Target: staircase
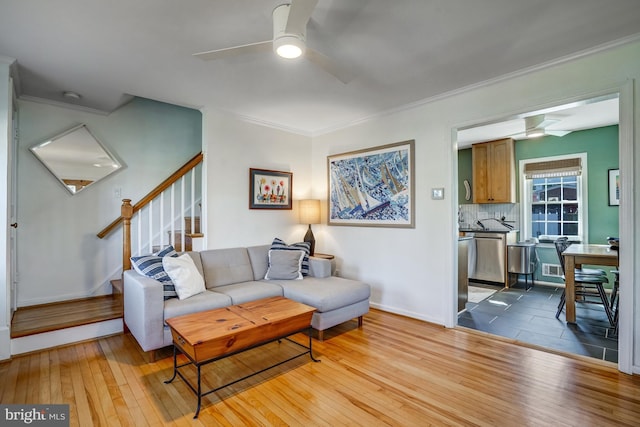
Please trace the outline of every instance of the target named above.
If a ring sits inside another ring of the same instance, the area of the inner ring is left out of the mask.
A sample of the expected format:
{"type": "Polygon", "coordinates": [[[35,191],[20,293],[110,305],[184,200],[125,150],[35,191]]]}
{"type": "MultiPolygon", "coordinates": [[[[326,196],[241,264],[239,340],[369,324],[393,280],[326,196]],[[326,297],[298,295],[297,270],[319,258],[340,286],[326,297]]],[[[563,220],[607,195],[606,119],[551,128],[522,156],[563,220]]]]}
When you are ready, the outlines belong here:
{"type": "MultiPolygon", "coordinates": [[[[132,219],[137,213],[135,229],[138,249],[150,252],[154,248],[172,244],[177,251],[187,251],[192,250],[196,241],[204,236],[201,232],[199,216],[184,216],[184,212],[195,212],[195,188],[200,184],[196,182],[196,167],[203,161],[203,154],[199,153],[134,205],[130,205],[130,200],[123,200],[121,215],[98,234],[98,238],[103,238],[123,224],[123,271],[129,269],[132,250],[131,231],[132,219]],[[178,219],[184,226],[184,230],[176,230],[173,225],[178,219]],[[171,212],[166,219],[171,224],[166,227],[165,211],[169,209],[170,204],[171,212]],[[153,221],[159,221],[158,231],[153,230],[153,221]],[[146,210],[147,225],[143,220],[142,209],[146,210]],[[188,183],[186,176],[191,179],[188,183]],[[165,233],[164,228],[170,229],[165,233]]],[[[126,326],[123,321],[123,312],[124,292],[122,278],[110,280],[113,294],[18,308],[14,313],[11,324],[11,354],[15,355],[119,333],[126,332],[126,326]]]]}

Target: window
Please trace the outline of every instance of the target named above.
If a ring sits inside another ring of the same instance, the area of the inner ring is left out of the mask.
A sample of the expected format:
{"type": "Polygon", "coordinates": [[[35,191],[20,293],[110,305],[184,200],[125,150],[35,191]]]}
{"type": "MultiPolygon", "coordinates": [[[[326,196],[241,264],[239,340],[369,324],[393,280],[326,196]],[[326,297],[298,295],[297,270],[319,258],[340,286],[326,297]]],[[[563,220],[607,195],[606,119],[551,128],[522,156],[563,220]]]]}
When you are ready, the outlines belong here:
{"type": "Polygon", "coordinates": [[[586,213],[587,209],[586,186],[586,154],[582,153],[569,156],[563,156],[522,160],[519,167],[522,172],[521,182],[522,206],[522,230],[524,238],[537,238],[541,240],[554,240],[560,236],[566,236],[575,241],[587,241],[586,230],[586,213]]]}

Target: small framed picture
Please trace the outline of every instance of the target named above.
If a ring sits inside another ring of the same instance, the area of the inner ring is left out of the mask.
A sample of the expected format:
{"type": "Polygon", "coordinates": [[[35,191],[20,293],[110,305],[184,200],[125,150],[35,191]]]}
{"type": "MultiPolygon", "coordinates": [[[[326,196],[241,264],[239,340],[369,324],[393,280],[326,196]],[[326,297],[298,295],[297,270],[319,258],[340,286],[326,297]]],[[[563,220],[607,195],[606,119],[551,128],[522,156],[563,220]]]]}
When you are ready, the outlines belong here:
{"type": "Polygon", "coordinates": [[[620,206],[620,178],[619,169],[608,169],[608,206],[620,206]]]}
{"type": "Polygon", "coordinates": [[[249,191],[249,209],[277,209],[292,210],[292,172],[287,172],[259,169],[250,168],[249,179],[250,186],[249,191]]]}

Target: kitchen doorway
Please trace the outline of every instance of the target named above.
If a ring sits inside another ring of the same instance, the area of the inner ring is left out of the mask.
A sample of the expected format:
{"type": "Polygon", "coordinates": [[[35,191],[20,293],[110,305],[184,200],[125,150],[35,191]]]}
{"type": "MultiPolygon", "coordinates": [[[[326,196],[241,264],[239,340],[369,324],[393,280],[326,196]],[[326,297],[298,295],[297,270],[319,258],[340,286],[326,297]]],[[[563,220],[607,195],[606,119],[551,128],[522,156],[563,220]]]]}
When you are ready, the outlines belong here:
{"type": "MultiPolygon", "coordinates": [[[[566,325],[563,312],[559,320],[555,319],[555,310],[563,285],[562,280],[551,280],[541,274],[543,266],[539,266],[536,276],[536,286],[526,292],[524,282],[511,288],[498,287],[493,295],[480,302],[470,302],[457,320],[458,325],[557,351],[590,356],[618,363],[618,340],[598,318],[600,314],[594,311],[579,313],[579,323],[566,325]]],[[[476,219],[473,215],[486,215],[483,205],[473,206],[468,188],[473,189],[470,148],[472,144],[506,138],[513,138],[516,142],[516,164],[528,151],[525,145],[534,143],[540,146],[540,141],[560,143],[586,135],[594,129],[608,128],[615,131],[616,159],[623,157],[616,155],[620,149],[620,140],[617,136],[620,123],[619,94],[615,93],[563,104],[460,128],[456,130],[456,139],[459,152],[457,166],[457,183],[460,208],[459,217],[466,225],[475,223],[476,219]],[[530,140],[534,130],[543,132],[544,136],[530,140]],[[460,150],[467,150],[466,154],[460,150]]],[[[521,227],[522,205],[518,204],[518,214],[517,228],[521,227]]],[[[596,198],[589,194],[590,211],[596,203],[596,198]]],[[[621,169],[623,165],[616,162],[609,167],[621,169]]],[[[619,227],[610,233],[619,237],[619,227]]],[[[590,243],[606,243],[606,241],[591,241],[590,243]]],[[[615,214],[616,224],[620,215],[615,214]]],[[[531,157],[544,157],[538,154],[531,157]]],[[[594,168],[589,172],[595,174],[594,168]]]]}

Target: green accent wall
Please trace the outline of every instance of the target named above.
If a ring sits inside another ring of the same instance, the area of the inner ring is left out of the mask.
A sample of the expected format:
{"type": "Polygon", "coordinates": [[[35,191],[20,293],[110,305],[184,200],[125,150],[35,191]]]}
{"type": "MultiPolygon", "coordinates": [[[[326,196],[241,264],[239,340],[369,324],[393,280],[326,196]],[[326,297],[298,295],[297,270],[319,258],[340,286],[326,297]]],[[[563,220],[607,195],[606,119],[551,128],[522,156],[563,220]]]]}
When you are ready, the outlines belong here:
{"type": "MultiPolygon", "coordinates": [[[[515,145],[516,169],[518,169],[519,161],[525,159],[553,156],[586,152],[588,167],[588,221],[589,243],[605,244],[607,236],[618,236],[619,226],[619,206],[608,206],[608,170],[619,168],[618,155],[619,151],[618,125],[573,132],[563,137],[548,136],[538,139],[517,141],[515,145]]],[[[520,184],[517,180],[516,185],[520,189],[520,184]]],[[[519,169],[516,175],[519,179],[519,169]]]]}
{"type": "Polygon", "coordinates": [[[464,180],[468,181],[471,186],[472,184],[472,152],[471,147],[467,149],[459,150],[458,153],[458,186],[459,204],[469,204],[473,203],[472,199],[471,197],[469,201],[465,200],[465,193],[464,180]]]}

